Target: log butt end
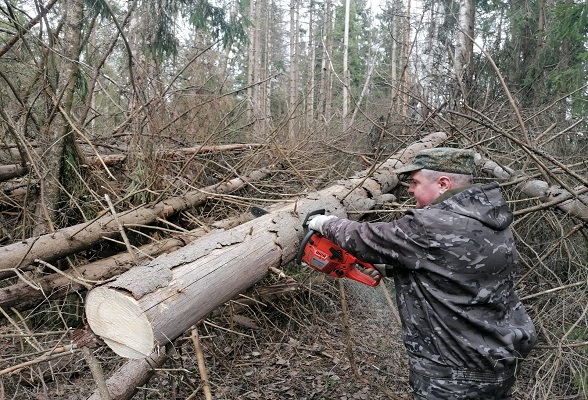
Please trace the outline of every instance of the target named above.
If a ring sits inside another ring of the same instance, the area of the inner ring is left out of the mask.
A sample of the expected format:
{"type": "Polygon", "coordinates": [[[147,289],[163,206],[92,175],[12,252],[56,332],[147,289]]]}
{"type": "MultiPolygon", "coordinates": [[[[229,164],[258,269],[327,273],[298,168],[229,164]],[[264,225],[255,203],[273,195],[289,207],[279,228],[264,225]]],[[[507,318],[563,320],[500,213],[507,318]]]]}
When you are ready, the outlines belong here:
{"type": "Polygon", "coordinates": [[[100,336],[109,347],[117,354],[122,357],[134,359],[139,359],[147,357],[154,351],[154,336],[151,324],[141,309],[138,302],[129,295],[112,288],[99,287],[91,290],[86,297],[85,311],[89,326],[96,335],[100,336]]]}

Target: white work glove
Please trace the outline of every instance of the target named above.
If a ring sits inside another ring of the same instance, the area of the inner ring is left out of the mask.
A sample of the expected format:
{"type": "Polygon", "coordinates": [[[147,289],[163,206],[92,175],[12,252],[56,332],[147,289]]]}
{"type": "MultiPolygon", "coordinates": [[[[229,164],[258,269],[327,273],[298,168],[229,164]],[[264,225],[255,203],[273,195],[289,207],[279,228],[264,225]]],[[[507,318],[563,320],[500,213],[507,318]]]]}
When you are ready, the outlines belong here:
{"type": "Polygon", "coordinates": [[[325,215],[315,215],[317,216],[312,216],[309,220],[308,224],[308,228],[311,230],[317,231],[323,234],[322,228],[325,223],[329,221],[337,218],[336,216],[332,215],[327,216],[325,215]]]}

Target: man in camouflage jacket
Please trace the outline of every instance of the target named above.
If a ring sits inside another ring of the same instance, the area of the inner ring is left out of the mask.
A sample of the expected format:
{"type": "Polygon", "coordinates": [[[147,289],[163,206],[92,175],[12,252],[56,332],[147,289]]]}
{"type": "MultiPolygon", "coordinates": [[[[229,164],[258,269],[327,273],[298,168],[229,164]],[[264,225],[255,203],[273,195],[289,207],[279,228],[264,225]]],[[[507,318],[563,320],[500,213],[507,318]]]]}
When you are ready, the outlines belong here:
{"type": "Polygon", "coordinates": [[[471,185],[471,176],[474,166],[474,151],[438,147],[419,152],[412,163],[395,172],[411,174],[411,183],[408,191],[415,196],[417,208],[409,211],[401,218],[393,222],[363,223],[319,214],[310,221],[309,226],[364,261],[376,264],[381,275],[394,277],[398,307],[402,320],[403,340],[409,355],[410,381],[416,399],[454,400],[469,399],[510,399],[518,363],[529,353],[536,340],[535,326],[514,291],[513,284],[518,256],[510,227],[513,216],[502,196],[497,183],[471,185]]]}

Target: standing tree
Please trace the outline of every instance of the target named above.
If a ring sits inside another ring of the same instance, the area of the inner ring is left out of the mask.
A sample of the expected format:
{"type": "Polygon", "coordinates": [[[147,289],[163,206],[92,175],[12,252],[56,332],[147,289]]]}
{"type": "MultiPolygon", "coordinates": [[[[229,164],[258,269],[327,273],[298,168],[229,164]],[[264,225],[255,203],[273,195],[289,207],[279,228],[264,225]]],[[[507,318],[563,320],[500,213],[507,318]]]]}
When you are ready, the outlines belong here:
{"type": "Polygon", "coordinates": [[[317,108],[317,120],[323,119],[330,121],[331,115],[333,92],[333,71],[332,58],[334,46],[333,31],[333,10],[331,0],[324,0],[319,43],[320,55],[320,70],[319,81],[320,87],[317,108]]]}
{"type": "Polygon", "coordinates": [[[342,104],[342,109],[343,131],[346,131],[348,127],[348,123],[347,119],[350,99],[349,100],[350,80],[350,75],[348,62],[349,54],[349,28],[350,0],[345,0],[344,11],[344,22],[343,45],[342,53],[343,55],[342,76],[343,80],[342,83],[343,87],[342,104]]]}
{"type": "Polygon", "coordinates": [[[289,139],[294,143],[299,133],[299,119],[297,116],[298,112],[299,92],[299,63],[300,59],[299,36],[299,8],[300,4],[298,0],[290,0],[290,20],[289,51],[290,68],[289,91],[288,124],[288,129],[289,139]]]}
{"type": "Polygon", "coordinates": [[[36,222],[33,234],[37,235],[49,232],[60,226],[66,226],[68,222],[61,217],[69,214],[62,210],[75,208],[75,194],[69,191],[80,186],[83,179],[79,174],[79,155],[75,142],[75,131],[78,127],[78,122],[73,113],[76,91],[79,95],[83,93],[82,79],[80,81],[79,64],[80,54],[82,50],[82,24],[84,20],[83,0],[69,0],[62,5],[63,13],[61,23],[53,30],[48,26],[50,41],[62,32],[63,40],[52,42],[56,46],[62,45],[61,51],[45,51],[44,68],[44,85],[40,94],[45,100],[45,114],[41,120],[39,141],[45,150],[38,159],[34,158],[29,161],[36,165],[40,184],[39,200],[35,212],[36,222]]]}
{"type": "Polygon", "coordinates": [[[460,98],[466,101],[471,88],[473,75],[473,45],[474,33],[475,15],[474,0],[460,0],[459,16],[458,31],[456,35],[456,40],[454,58],[454,70],[456,78],[456,83],[460,93],[460,98]]]}

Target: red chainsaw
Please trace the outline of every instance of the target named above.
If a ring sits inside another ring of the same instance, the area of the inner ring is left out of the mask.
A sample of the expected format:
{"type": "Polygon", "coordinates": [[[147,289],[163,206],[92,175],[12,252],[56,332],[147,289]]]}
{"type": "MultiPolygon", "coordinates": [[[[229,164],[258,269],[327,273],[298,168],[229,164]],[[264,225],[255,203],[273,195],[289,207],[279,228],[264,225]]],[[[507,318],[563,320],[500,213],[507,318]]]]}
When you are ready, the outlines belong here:
{"type": "Polygon", "coordinates": [[[309,218],[315,215],[325,213],[325,209],[319,209],[308,213],[303,223],[303,227],[305,234],[296,257],[296,263],[300,266],[302,261],[316,270],[337,278],[348,278],[373,287],[377,286],[380,282],[381,276],[376,279],[362,271],[370,268],[375,269],[373,265],[359,260],[353,255],[335,244],[315,230],[309,230],[308,225],[309,218]]]}

